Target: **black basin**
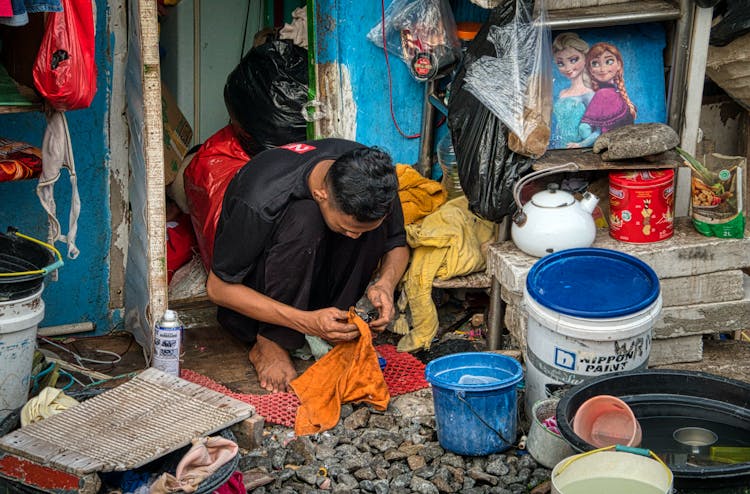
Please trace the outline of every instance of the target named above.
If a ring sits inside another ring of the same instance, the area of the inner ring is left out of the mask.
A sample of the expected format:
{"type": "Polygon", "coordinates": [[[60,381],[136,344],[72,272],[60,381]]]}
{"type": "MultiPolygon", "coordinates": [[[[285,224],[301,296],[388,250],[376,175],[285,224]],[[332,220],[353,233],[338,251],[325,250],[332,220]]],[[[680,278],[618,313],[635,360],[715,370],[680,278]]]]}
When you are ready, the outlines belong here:
{"type": "MultiPolygon", "coordinates": [[[[39,270],[48,266],[54,261],[54,257],[49,250],[33,242],[11,234],[0,233],[0,273],[15,273],[39,270]]],[[[21,299],[36,293],[42,286],[44,274],[34,274],[7,276],[0,277],[0,301],[21,299]]]]}
{"type": "Polygon", "coordinates": [[[716,488],[750,483],[750,463],[731,464],[714,462],[698,456],[688,457],[684,448],[690,448],[676,442],[672,435],[673,431],[685,426],[715,429],[723,445],[750,447],[750,384],[706,373],[674,370],[645,370],[603,376],[589,380],[570,389],[559,403],[557,409],[558,424],[563,437],[576,449],[582,452],[596,449],[575,434],[572,428],[573,416],[580,405],[590,397],[607,394],[619,397],[631,407],[643,430],[642,447],[650,449],[662,457],[674,473],[676,488],[716,488]]]}

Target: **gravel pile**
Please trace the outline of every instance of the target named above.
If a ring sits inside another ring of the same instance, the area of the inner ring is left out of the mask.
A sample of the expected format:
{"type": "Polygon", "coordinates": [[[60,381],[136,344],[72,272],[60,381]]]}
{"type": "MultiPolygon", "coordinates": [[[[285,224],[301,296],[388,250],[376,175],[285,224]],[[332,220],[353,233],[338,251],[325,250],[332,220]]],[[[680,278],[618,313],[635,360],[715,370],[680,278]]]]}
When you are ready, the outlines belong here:
{"type": "Polygon", "coordinates": [[[511,449],[504,453],[480,457],[460,456],[444,450],[437,441],[431,391],[425,390],[393,398],[387,412],[377,412],[364,405],[343,405],[341,421],[334,429],[315,435],[296,438],[291,429],[275,426],[266,428],[262,447],[248,453],[241,458],[239,468],[245,472],[248,491],[255,494],[315,492],[392,494],[407,493],[433,494],[458,492],[472,494],[492,493],[496,494],[525,493],[549,480],[550,471],[537,465],[530,455],[511,449]]]}

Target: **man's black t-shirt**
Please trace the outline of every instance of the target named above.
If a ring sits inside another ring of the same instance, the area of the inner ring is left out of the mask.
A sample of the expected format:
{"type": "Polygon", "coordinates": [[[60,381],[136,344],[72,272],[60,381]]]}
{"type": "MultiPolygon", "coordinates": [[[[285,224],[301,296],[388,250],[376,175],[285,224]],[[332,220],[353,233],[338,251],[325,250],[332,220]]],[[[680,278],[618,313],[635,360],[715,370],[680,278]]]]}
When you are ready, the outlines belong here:
{"type": "MultiPolygon", "coordinates": [[[[276,222],[284,213],[288,205],[292,201],[312,198],[308,183],[309,174],[317,163],[324,160],[335,159],[348,151],[365,146],[352,141],[331,138],[290,144],[260,153],[238,171],[226,190],[215,238],[212,271],[222,280],[231,283],[241,283],[247,274],[255,268],[273,234],[276,222]]],[[[387,233],[386,252],[396,247],[406,245],[403,215],[400,202],[396,197],[391,212],[383,223],[387,233]]]]}

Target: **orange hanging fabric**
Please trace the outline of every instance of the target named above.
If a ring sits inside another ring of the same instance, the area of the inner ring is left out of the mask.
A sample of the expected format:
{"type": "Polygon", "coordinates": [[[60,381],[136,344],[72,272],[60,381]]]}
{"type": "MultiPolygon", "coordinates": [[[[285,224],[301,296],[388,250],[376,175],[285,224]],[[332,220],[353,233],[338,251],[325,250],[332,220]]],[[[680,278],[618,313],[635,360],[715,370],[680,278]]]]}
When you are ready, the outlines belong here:
{"type": "Polygon", "coordinates": [[[339,422],[341,405],[345,403],[369,403],[379,410],[386,410],[390,399],[389,392],[379,365],[377,355],[372,344],[372,336],[368,325],[357,315],[353,308],[349,310],[349,322],[357,325],[361,336],[357,341],[340,343],[296,379],[290,383],[301,402],[295,420],[295,433],[299,436],[317,433],[333,428],[339,422]]]}

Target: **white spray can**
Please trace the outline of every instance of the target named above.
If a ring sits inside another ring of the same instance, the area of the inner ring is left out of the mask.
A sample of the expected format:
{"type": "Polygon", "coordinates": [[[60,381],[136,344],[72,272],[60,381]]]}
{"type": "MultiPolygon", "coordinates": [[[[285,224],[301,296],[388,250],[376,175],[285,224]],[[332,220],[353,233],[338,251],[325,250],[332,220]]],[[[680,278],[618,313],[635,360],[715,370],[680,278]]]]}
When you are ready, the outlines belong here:
{"type": "Polygon", "coordinates": [[[166,310],[160,321],[156,324],[154,336],[154,349],[153,353],[152,366],[166,373],[179,377],[180,371],[180,356],[182,348],[182,341],[184,328],[175,311],[171,310],[166,310]]]}

